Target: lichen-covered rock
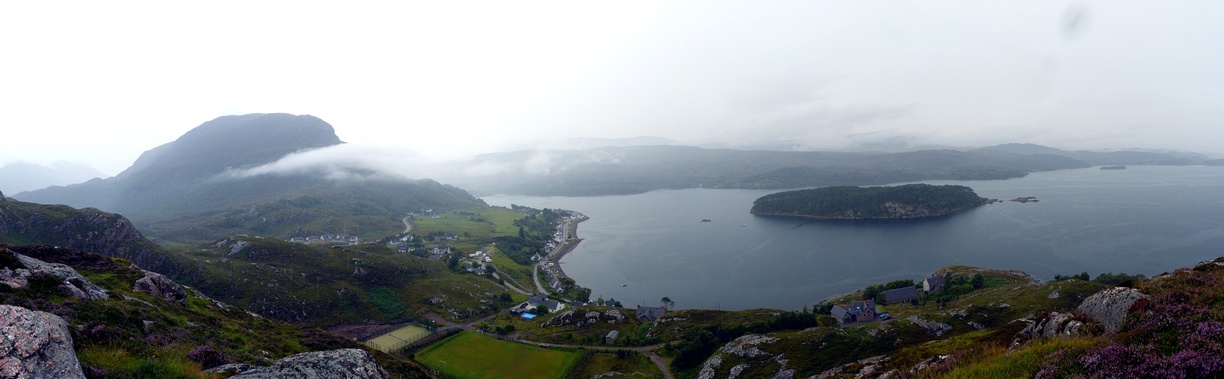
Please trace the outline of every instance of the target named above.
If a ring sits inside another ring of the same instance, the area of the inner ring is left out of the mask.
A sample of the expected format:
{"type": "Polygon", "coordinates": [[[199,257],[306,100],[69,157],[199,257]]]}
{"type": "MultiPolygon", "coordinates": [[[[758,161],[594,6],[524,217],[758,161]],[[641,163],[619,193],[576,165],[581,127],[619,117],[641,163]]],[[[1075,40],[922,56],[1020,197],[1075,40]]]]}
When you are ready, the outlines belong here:
{"type": "Polygon", "coordinates": [[[1102,323],[1106,332],[1111,333],[1118,330],[1127,316],[1127,312],[1136,300],[1148,296],[1132,288],[1116,287],[1101,291],[1088,297],[1077,307],[1078,311],[1102,323]]]}
{"type": "Polygon", "coordinates": [[[1019,334],[1016,339],[1015,343],[1022,343],[1029,340],[1043,338],[1074,337],[1080,335],[1083,322],[1074,319],[1075,316],[1069,313],[1061,312],[1053,312],[1036,319],[1028,318],[1019,320],[1028,324],[1019,334]]]}
{"type": "MultiPolygon", "coordinates": [[[[340,349],[336,350],[304,353],[295,355],[278,360],[271,366],[253,368],[239,371],[237,375],[230,377],[232,379],[344,379],[387,378],[387,374],[366,351],[358,349],[340,349]]],[[[229,370],[240,369],[234,365],[226,365],[217,367],[229,370]]]]}
{"type": "Polygon", "coordinates": [[[144,271],[145,276],[136,281],[134,287],[134,291],[150,294],[150,295],[173,302],[177,302],[185,305],[188,297],[187,292],[180,286],[162,274],[148,271],[144,271]]]}
{"type": "Polygon", "coordinates": [[[14,288],[25,288],[30,277],[42,275],[48,275],[64,280],[59,288],[67,295],[78,299],[99,300],[105,300],[109,298],[104,290],[91,283],[69,266],[56,263],[49,263],[20,254],[11,253],[24,268],[12,270],[6,268],[0,269],[0,281],[14,288]]]}
{"type": "Polygon", "coordinates": [[[0,378],[26,378],[31,379],[48,378],[52,379],[67,378],[85,378],[84,374],[74,352],[72,339],[66,322],[61,318],[52,314],[9,305],[0,305],[0,378]]]}

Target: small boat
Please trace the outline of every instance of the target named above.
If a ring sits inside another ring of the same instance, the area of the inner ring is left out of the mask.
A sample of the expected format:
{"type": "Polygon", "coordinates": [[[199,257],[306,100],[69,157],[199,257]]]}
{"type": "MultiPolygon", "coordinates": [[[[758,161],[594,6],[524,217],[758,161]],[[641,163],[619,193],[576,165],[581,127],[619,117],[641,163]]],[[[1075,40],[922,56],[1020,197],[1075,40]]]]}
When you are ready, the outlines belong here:
{"type": "Polygon", "coordinates": [[[626,287],[629,285],[625,284],[622,284],[621,287],[626,287]]]}
{"type": "Polygon", "coordinates": [[[742,224],[741,227],[746,227],[746,224],[742,224]]]}
{"type": "Polygon", "coordinates": [[[712,222],[712,220],[708,219],[703,219],[699,222],[712,222]]]}

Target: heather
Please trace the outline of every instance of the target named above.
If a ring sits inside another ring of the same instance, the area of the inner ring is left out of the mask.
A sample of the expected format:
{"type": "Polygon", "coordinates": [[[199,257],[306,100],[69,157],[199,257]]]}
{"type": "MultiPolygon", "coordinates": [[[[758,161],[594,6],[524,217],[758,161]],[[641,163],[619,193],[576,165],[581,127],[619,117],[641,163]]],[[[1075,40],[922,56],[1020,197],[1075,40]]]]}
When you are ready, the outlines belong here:
{"type": "Polygon", "coordinates": [[[1049,356],[1049,363],[1038,372],[1038,377],[1063,377],[1079,375],[1106,378],[1128,378],[1145,377],[1178,378],[1210,377],[1224,374],[1224,312],[1219,305],[1224,303],[1224,257],[1211,262],[1202,263],[1192,269],[1183,269],[1136,284],[1136,288],[1150,296],[1136,302],[1130,309],[1130,314],[1120,330],[1099,347],[1083,350],[1061,350],[1049,356]]]}

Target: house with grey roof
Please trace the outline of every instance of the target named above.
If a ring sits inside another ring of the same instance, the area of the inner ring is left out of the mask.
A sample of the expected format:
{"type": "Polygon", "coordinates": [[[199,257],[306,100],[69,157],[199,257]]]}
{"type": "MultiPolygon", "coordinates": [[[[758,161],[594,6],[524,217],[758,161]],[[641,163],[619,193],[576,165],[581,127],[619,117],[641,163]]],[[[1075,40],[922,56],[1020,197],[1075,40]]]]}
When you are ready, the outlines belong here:
{"type": "Polygon", "coordinates": [[[923,280],[923,291],[929,293],[933,293],[941,291],[944,287],[946,283],[946,278],[941,275],[933,275],[923,280]]]}
{"type": "Polygon", "coordinates": [[[883,295],[883,299],[886,304],[893,304],[907,302],[919,298],[920,295],[914,286],[908,286],[879,292],[883,295]]]}
{"type": "Polygon", "coordinates": [[[662,316],[666,313],[666,309],[662,307],[654,307],[638,305],[636,315],[637,319],[644,322],[653,322],[662,316]]]}
{"type": "Polygon", "coordinates": [[[876,320],[876,312],[874,300],[862,300],[855,301],[848,305],[834,305],[830,312],[841,324],[845,324],[861,322],[868,322],[876,320]]]}

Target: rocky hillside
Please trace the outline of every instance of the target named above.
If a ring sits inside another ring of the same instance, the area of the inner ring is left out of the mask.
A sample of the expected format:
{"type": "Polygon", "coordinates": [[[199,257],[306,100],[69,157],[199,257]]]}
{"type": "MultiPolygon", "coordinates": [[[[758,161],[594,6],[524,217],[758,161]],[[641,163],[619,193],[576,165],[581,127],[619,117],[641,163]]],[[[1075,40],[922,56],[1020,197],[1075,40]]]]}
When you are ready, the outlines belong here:
{"type": "MultiPolygon", "coordinates": [[[[1059,378],[1066,377],[1218,377],[1224,373],[1224,352],[1219,341],[1224,340],[1224,289],[1224,258],[1134,283],[1123,281],[1127,287],[1112,287],[1076,278],[1041,283],[1019,273],[954,266],[940,271],[956,276],[983,275],[980,287],[948,288],[955,294],[925,295],[914,302],[882,305],[881,310],[890,314],[889,320],[843,327],[815,327],[801,330],[743,334],[730,340],[696,368],[677,367],[681,373],[699,378],[786,377],[838,378],[1019,377],[1059,378]]],[[[854,293],[831,302],[841,304],[862,296],[854,293]]]]}
{"type": "Polygon", "coordinates": [[[46,205],[22,202],[14,199],[5,199],[0,193],[0,244],[25,245],[48,244],[95,252],[109,256],[128,259],[151,269],[166,272],[177,272],[180,268],[166,251],[143,236],[129,220],[119,215],[92,208],[78,209],[62,205],[46,205]]]}
{"type": "Polygon", "coordinates": [[[394,377],[426,377],[416,364],[373,351],[317,329],[302,328],[256,315],[212,299],[191,288],[182,287],[156,273],[140,269],[124,259],[110,258],[74,249],[46,246],[0,246],[0,331],[9,338],[0,339],[0,366],[5,377],[99,378],[104,377],[168,377],[209,378],[214,376],[204,369],[240,374],[236,377],[354,377],[373,378],[394,377]]]}

